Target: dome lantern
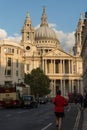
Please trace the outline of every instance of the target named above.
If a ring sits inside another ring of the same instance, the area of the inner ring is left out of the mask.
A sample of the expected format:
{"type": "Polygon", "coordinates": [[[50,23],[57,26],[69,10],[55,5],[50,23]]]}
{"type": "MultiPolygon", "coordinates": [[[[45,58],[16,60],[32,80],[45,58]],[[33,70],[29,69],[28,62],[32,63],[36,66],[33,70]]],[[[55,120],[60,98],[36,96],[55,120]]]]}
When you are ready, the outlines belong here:
{"type": "Polygon", "coordinates": [[[45,9],[45,5],[43,8],[42,18],[41,19],[41,23],[40,27],[43,26],[48,26],[47,18],[45,9]]]}

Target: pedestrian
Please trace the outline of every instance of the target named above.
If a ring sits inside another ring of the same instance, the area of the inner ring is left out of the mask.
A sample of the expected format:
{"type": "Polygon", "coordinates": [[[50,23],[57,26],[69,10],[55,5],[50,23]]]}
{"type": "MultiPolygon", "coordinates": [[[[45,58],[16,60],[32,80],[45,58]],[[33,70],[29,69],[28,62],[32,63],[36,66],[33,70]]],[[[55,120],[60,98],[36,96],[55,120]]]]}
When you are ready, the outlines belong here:
{"type": "Polygon", "coordinates": [[[87,108],[87,92],[84,98],[84,108],[87,108]]]}
{"type": "Polygon", "coordinates": [[[79,102],[81,106],[82,109],[83,106],[83,98],[82,94],[79,94],[79,102]]]}
{"type": "Polygon", "coordinates": [[[58,124],[56,124],[58,128],[58,130],[61,130],[62,122],[64,115],[64,107],[68,105],[68,100],[66,99],[62,96],[61,95],[61,91],[59,90],[58,89],[57,94],[54,98],[53,100],[54,106],[54,111],[56,118],[56,123],[58,124]]]}

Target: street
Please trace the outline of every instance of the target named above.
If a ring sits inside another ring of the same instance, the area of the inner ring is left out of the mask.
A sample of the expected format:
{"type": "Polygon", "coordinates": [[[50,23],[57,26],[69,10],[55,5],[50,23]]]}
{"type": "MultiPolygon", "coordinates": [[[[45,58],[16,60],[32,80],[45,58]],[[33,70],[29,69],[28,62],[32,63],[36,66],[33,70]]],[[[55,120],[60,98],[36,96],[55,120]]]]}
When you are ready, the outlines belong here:
{"type": "MultiPolygon", "coordinates": [[[[54,110],[53,112],[54,108],[54,107],[52,103],[46,103],[48,104],[43,104],[38,106],[38,108],[30,109],[25,108],[23,109],[19,108],[15,109],[0,109],[0,130],[55,130],[56,128],[55,119],[54,110]]],[[[77,110],[77,105],[73,104],[69,106],[70,107],[65,108],[65,116],[63,122],[63,126],[62,130],[73,130],[74,124],[75,124],[75,120],[77,115],[78,109],[77,110]]]]}

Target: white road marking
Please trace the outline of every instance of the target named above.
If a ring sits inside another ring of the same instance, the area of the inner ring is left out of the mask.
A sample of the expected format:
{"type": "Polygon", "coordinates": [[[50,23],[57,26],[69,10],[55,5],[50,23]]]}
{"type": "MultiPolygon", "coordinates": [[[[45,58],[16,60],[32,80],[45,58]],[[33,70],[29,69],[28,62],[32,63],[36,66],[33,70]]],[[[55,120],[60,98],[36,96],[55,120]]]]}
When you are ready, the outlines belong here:
{"type": "MultiPolygon", "coordinates": [[[[19,114],[24,113],[29,111],[18,111],[20,112],[16,112],[19,114]]],[[[6,117],[8,117],[12,116],[12,114],[7,114],[6,117]]]]}
{"type": "Polygon", "coordinates": [[[48,125],[41,129],[41,130],[45,130],[54,123],[49,123],[48,125]]]}

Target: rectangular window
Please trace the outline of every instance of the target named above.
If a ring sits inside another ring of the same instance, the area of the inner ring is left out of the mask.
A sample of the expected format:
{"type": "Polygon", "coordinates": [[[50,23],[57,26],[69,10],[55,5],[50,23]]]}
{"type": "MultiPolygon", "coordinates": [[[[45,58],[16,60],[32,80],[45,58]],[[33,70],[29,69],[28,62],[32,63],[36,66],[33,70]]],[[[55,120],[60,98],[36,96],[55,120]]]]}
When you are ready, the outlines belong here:
{"type": "Polygon", "coordinates": [[[11,54],[14,53],[14,49],[10,48],[4,48],[4,52],[7,53],[11,54]]]}
{"type": "Polygon", "coordinates": [[[5,76],[6,74],[6,68],[5,70],[5,76]]]}
{"type": "Polygon", "coordinates": [[[7,86],[12,84],[12,81],[5,81],[5,85],[7,86]]]}
{"type": "Polygon", "coordinates": [[[8,53],[11,53],[11,48],[8,48],[8,53]]]}
{"type": "Polygon", "coordinates": [[[11,58],[8,58],[8,66],[11,66],[11,58]]]}
{"type": "Polygon", "coordinates": [[[59,62],[60,64],[59,60],[56,60],[55,63],[55,73],[59,73],[59,62]]]}
{"type": "Polygon", "coordinates": [[[17,55],[18,53],[18,48],[17,50],[17,55]]]}
{"type": "Polygon", "coordinates": [[[16,66],[18,69],[18,58],[16,61],[16,66]]]}
{"type": "Polygon", "coordinates": [[[18,71],[16,71],[16,76],[18,76],[18,71]]]}
{"type": "Polygon", "coordinates": [[[7,76],[11,76],[11,70],[7,70],[7,76]]]}
{"type": "Polygon", "coordinates": [[[76,71],[76,66],[74,64],[73,68],[74,74],[76,71]]]}
{"type": "Polygon", "coordinates": [[[12,49],[12,53],[14,53],[14,49],[12,49]]]}

